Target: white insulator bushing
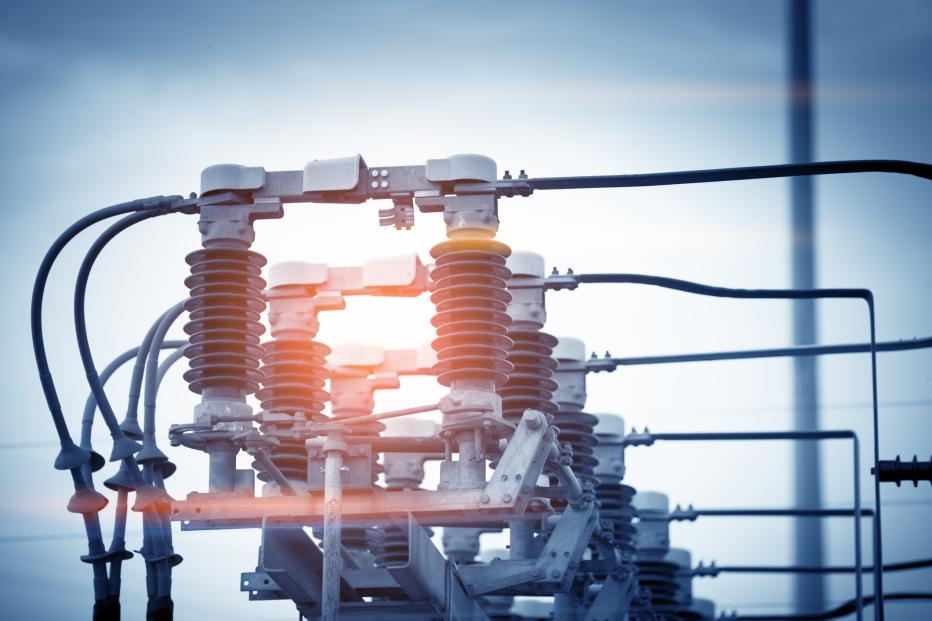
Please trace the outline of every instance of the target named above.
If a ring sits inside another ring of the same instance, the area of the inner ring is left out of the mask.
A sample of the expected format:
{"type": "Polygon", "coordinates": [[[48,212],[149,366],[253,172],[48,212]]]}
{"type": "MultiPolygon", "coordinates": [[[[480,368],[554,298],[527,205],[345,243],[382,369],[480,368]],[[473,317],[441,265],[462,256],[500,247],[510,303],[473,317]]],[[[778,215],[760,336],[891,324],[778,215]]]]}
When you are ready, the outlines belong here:
{"type": "Polygon", "coordinates": [[[375,288],[382,287],[406,287],[414,284],[420,274],[426,271],[416,252],[402,255],[387,257],[378,257],[370,259],[363,265],[363,286],[375,288]]]}
{"type": "Polygon", "coordinates": [[[376,367],[384,361],[385,355],[384,349],[377,346],[354,344],[335,345],[328,359],[329,364],[334,367],[376,367]]]}
{"type": "Polygon", "coordinates": [[[666,516],[669,512],[669,499],[667,495],[659,492],[645,491],[638,491],[633,500],[633,505],[637,510],[639,515],[645,514],[660,515],[666,516]]]}
{"type": "Polygon", "coordinates": [[[552,602],[535,599],[522,598],[515,600],[511,608],[511,613],[519,618],[539,620],[553,619],[553,606],[552,602]]]}
{"type": "Polygon", "coordinates": [[[701,598],[693,598],[690,610],[702,616],[703,619],[708,619],[710,620],[715,618],[715,605],[712,600],[701,598]]]}
{"type": "Polygon", "coordinates": [[[509,550],[497,548],[491,548],[487,549],[481,549],[477,561],[487,563],[497,560],[508,560],[510,555],[509,550]]]}
{"type": "Polygon", "coordinates": [[[475,154],[457,154],[444,158],[426,160],[425,177],[432,182],[473,181],[493,182],[497,180],[497,164],[493,159],[487,156],[475,154]]]}
{"type": "Polygon", "coordinates": [[[583,341],[575,338],[567,337],[558,337],[558,342],[553,351],[552,357],[559,361],[574,362],[586,362],[586,347],[583,341]]]}
{"type": "Polygon", "coordinates": [[[437,435],[438,431],[438,425],[432,421],[422,418],[400,417],[384,421],[386,428],[382,434],[383,436],[394,437],[432,437],[437,435]]]}
{"type": "Polygon", "coordinates": [[[676,565],[678,569],[675,580],[677,585],[677,591],[675,597],[676,601],[683,605],[688,605],[692,599],[692,577],[691,573],[692,567],[691,554],[688,550],[681,548],[670,548],[666,556],[665,560],[676,565]]]}
{"type": "Polygon", "coordinates": [[[603,413],[596,413],[598,420],[594,430],[597,437],[612,441],[620,441],[624,439],[625,433],[625,422],[623,418],[613,414],[603,413]]]}
{"type": "Polygon", "coordinates": [[[624,421],[621,417],[611,414],[596,414],[598,421],[594,429],[596,436],[600,443],[594,447],[595,456],[598,460],[595,470],[596,476],[603,482],[616,482],[622,480],[625,474],[624,451],[624,446],[607,446],[602,443],[610,443],[621,442],[624,438],[624,421]]]}
{"type": "Polygon", "coordinates": [[[201,194],[218,191],[256,190],[264,186],[266,178],[266,170],[261,167],[251,167],[234,164],[220,164],[207,167],[201,172],[201,194]]]}
{"type": "Polygon", "coordinates": [[[328,269],[326,264],[297,261],[289,261],[274,264],[269,268],[268,287],[272,288],[280,286],[305,286],[318,285],[326,282],[328,275],[328,269]]]}
{"type": "Polygon", "coordinates": [[[647,491],[648,492],[638,492],[632,500],[638,514],[638,520],[635,525],[635,545],[638,558],[650,560],[663,560],[670,548],[668,514],[669,501],[665,494],[647,491]]]}
{"type": "Polygon", "coordinates": [[[688,550],[681,548],[670,548],[669,552],[667,553],[666,560],[675,564],[682,569],[691,569],[691,554],[688,550]]]}
{"type": "Polygon", "coordinates": [[[481,528],[461,527],[443,527],[442,542],[445,554],[451,559],[460,562],[466,562],[473,561],[480,551],[480,536],[483,532],[481,528]]]}
{"type": "Polygon", "coordinates": [[[506,266],[511,272],[513,277],[543,278],[546,273],[546,266],[544,257],[536,253],[525,251],[513,251],[510,256],[506,259],[506,266]]]}
{"type": "Polygon", "coordinates": [[[365,167],[365,163],[359,154],[353,156],[311,161],[305,165],[303,173],[303,192],[345,191],[354,189],[358,186],[360,177],[360,170],[365,167]]]}

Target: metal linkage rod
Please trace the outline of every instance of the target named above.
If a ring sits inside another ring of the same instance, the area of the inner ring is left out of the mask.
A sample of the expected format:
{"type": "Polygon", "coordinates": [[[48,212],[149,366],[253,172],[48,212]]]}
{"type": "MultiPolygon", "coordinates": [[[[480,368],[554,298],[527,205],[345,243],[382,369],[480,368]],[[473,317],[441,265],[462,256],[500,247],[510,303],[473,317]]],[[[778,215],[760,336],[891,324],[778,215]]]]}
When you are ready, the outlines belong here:
{"type": "Polygon", "coordinates": [[[390,411],[363,416],[349,418],[331,421],[317,425],[314,427],[324,428],[328,426],[351,424],[360,424],[400,417],[415,414],[435,411],[439,409],[439,404],[428,405],[390,411]]]}

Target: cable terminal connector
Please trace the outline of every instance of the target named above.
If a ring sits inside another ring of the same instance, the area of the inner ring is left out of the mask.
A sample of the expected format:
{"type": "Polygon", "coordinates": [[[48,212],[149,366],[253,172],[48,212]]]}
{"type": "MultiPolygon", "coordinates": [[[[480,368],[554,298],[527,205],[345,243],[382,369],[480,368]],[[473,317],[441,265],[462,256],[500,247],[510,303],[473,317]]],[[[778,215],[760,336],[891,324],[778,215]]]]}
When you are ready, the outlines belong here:
{"type": "Polygon", "coordinates": [[[716,565],[714,560],[707,565],[706,565],[700,560],[697,566],[691,570],[690,575],[694,577],[706,577],[713,578],[718,577],[721,571],[716,565]]]}
{"type": "Polygon", "coordinates": [[[625,446],[651,446],[654,444],[655,440],[647,427],[645,427],[643,432],[639,433],[633,427],[631,433],[626,435],[623,442],[625,446]]]}
{"type": "Polygon", "coordinates": [[[687,521],[692,522],[697,520],[698,516],[698,512],[695,511],[692,504],[689,504],[685,510],[678,503],[668,517],[670,521],[687,521]]]}
{"type": "Polygon", "coordinates": [[[568,268],[566,274],[561,274],[558,268],[554,267],[550,275],[544,281],[544,288],[547,290],[573,290],[580,286],[572,268],[568,268]]]}
{"type": "Polygon", "coordinates": [[[592,352],[589,359],[585,362],[586,372],[589,373],[612,372],[616,370],[618,366],[618,362],[614,359],[609,351],[605,351],[604,356],[600,358],[595,352],[592,352]]]}

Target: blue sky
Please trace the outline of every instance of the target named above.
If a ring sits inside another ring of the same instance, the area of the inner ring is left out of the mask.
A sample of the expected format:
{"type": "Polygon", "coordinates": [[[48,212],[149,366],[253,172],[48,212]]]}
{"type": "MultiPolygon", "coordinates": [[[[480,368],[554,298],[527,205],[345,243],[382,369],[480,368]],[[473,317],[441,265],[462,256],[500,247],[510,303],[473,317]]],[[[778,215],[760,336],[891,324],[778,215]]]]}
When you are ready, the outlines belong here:
{"type": "MultiPolygon", "coordinates": [[[[62,618],[90,602],[90,571],[78,561],[81,539],[11,541],[4,538],[80,535],[80,521],[63,510],[70,482],[51,468],[53,435],[30,357],[27,298],[41,254],[59,231],[91,209],[139,196],[196,191],[200,169],[220,161],[296,170],[308,160],[362,153],[370,163],[411,164],[457,152],[479,152],[535,176],[633,172],[782,162],[786,159],[784,2],[706,2],[503,3],[111,2],[7,2],[0,9],[0,168],[5,189],[3,337],[7,435],[0,448],[1,478],[12,501],[0,508],[0,547],[19,564],[2,571],[0,594],[8,609],[36,619],[62,618]]],[[[516,249],[538,251],[560,269],[654,273],[730,286],[788,286],[787,187],[782,180],[670,188],[546,193],[502,202],[500,238],[516,249]]],[[[816,155],[822,159],[873,157],[932,161],[932,6],[920,0],[816,2],[816,155]]],[[[931,187],[917,180],[870,175],[817,181],[818,284],[870,288],[877,294],[880,339],[929,334],[932,303],[931,187]]],[[[582,338],[593,348],[626,355],[783,345],[791,340],[786,303],[707,300],[638,288],[593,287],[551,296],[549,332],[582,338]]],[[[787,429],[791,420],[790,363],[776,360],[632,369],[591,378],[590,410],[621,413],[631,424],[656,430],[787,429]]],[[[194,221],[178,216],[146,224],[122,236],[102,256],[89,288],[89,330],[99,364],[135,343],[155,316],[185,295],[183,256],[200,243],[194,221]]],[[[673,501],[708,506],[785,506],[792,501],[790,447],[697,445],[642,449],[629,455],[629,478],[636,487],[669,492],[673,501]]],[[[444,234],[439,218],[421,214],[411,233],[378,229],[374,205],[362,206],[289,206],[285,221],[259,223],[256,247],[273,261],[296,259],[358,265],[372,254],[426,253],[444,234]]],[[[237,590],[237,574],[255,565],[255,533],[184,533],[175,540],[186,561],[176,572],[177,618],[293,619],[287,605],[249,603],[237,590]]],[[[882,454],[928,454],[932,353],[881,356],[882,454]]],[[[674,543],[722,564],[790,563],[789,521],[735,522],[723,519],[673,526],[674,543]]],[[[430,338],[428,300],[355,300],[344,313],[325,315],[320,338],[331,345],[354,340],[402,348],[430,338]]],[[[68,310],[82,243],[65,253],[51,281],[45,310],[50,357],[73,426],[86,393],[68,310]]],[[[821,362],[823,426],[853,429],[863,437],[863,463],[870,453],[867,358],[847,357],[821,362]]],[[[929,556],[932,542],[922,528],[932,517],[921,490],[886,488],[886,561],[929,556]]],[[[698,581],[696,591],[730,608],[782,610],[791,590],[786,578],[730,577],[698,581]]],[[[865,338],[865,312],[854,304],[820,304],[820,337],[828,343],[865,338]]],[[[824,498],[833,507],[851,502],[848,448],[825,448],[824,498]]],[[[189,420],[193,400],[177,370],[160,396],[161,427],[189,420]]],[[[182,468],[168,487],[177,496],[205,485],[204,459],[176,449],[170,455],[182,468]]],[[[408,406],[440,392],[430,379],[413,379],[379,401],[380,407],[408,406]]],[[[851,562],[849,525],[827,523],[828,559],[837,565],[851,562]]],[[[138,613],[145,602],[139,561],[127,568],[125,608],[138,613]]],[[[890,589],[915,590],[929,583],[929,573],[890,576],[890,589]]],[[[850,582],[831,579],[830,601],[850,598],[850,582]]],[[[919,608],[898,604],[902,618],[921,618],[919,608]]],[[[114,396],[126,387],[122,375],[113,380],[114,396]]]]}

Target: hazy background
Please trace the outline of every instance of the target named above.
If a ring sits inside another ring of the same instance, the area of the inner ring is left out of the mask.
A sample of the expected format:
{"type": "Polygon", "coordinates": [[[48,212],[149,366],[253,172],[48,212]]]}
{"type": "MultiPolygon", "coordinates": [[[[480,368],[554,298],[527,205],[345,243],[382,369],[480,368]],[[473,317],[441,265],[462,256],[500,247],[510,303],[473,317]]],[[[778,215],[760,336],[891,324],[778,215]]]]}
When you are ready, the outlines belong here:
{"type": "MultiPolygon", "coordinates": [[[[35,270],[52,239],[73,220],[101,206],[142,196],[197,191],[200,169],[220,161],[298,170],[307,160],[362,153],[369,164],[415,164],[461,151],[489,154],[505,169],[526,168],[531,176],[637,172],[785,162],[785,3],[735,1],[705,2],[504,3],[110,2],[5,2],[0,9],[0,162],[5,206],[2,388],[7,396],[0,456],[4,502],[0,503],[0,601],[11,619],[89,618],[92,593],[80,518],[64,512],[70,477],[53,470],[54,435],[37,380],[28,335],[28,298],[35,270]]],[[[789,286],[788,183],[777,180],[650,189],[553,192],[502,201],[500,238],[514,248],[538,251],[561,270],[646,272],[741,288],[789,286]]],[[[815,3],[816,155],[819,159],[888,158],[932,161],[932,5],[920,0],[815,3]]],[[[908,338],[932,332],[932,213],[930,184],[887,174],[820,178],[817,183],[818,285],[872,288],[877,295],[879,339],[908,338]]],[[[786,345],[791,339],[788,302],[710,300],[634,286],[593,286],[549,296],[550,333],[580,337],[592,348],[621,356],[786,345]]],[[[654,431],[788,429],[792,420],[789,360],[771,360],[632,368],[590,378],[590,412],[615,412],[654,431]]],[[[147,223],[119,237],[98,261],[88,292],[89,337],[99,366],[137,342],[156,316],[186,294],[184,255],[200,245],[194,218],[179,215],[147,223]]],[[[630,484],[669,493],[672,501],[707,507],[783,507],[792,504],[790,444],[704,444],[630,449],[627,458],[630,484]]],[[[371,256],[427,251],[444,236],[440,216],[419,214],[413,232],[379,229],[372,204],[361,206],[289,205],[285,221],[259,222],[256,248],[274,262],[291,258],[357,265],[371,256]]],[[[175,572],[176,619],[294,619],[293,608],[283,603],[252,603],[238,589],[238,574],[255,566],[258,535],[248,532],[176,533],[176,548],[187,559],[175,572]]],[[[880,355],[882,457],[929,455],[932,351],[880,355]]],[[[673,544],[721,564],[791,564],[790,520],[709,518],[672,526],[673,544]]],[[[322,315],[321,340],[408,347],[430,338],[431,303],[424,300],[350,300],[347,312],[322,315]]],[[[74,343],[70,306],[74,276],[89,235],[65,252],[50,280],[45,309],[48,356],[74,433],[87,391],[74,343]]],[[[869,357],[844,355],[820,361],[822,426],[857,430],[862,439],[862,486],[870,490],[869,357]]],[[[885,562],[931,556],[929,489],[884,487],[885,562]]],[[[695,581],[695,594],[747,613],[790,609],[790,577],[725,575],[695,581]]],[[[855,342],[867,338],[866,311],[861,303],[820,303],[819,330],[822,342],[855,342]]],[[[839,443],[824,446],[823,498],[829,507],[851,506],[850,449],[839,443]]],[[[159,427],[189,421],[195,398],[182,383],[180,364],[161,390],[159,427]]],[[[168,484],[175,497],[206,486],[206,459],[183,449],[169,450],[180,471],[168,484]]],[[[141,619],[146,601],[142,564],[137,557],[124,569],[124,617],[141,619]]],[[[826,521],[827,562],[851,564],[851,525],[844,519],[826,521]]],[[[424,377],[378,399],[381,408],[419,404],[442,391],[424,377]]],[[[931,571],[887,575],[889,591],[929,590],[931,571]]],[[[928,619],[928,605],[890,603],[891,618],[928,619]]],[[[830,579],[829,606],[854,596],[848,575],[830,579]]],[[[112,401],[122,410],[127,377],[122,373],[112,381],[112,401]]],[[[128,538],[135,549],[142,542],[137,523],[128,538]]]]}

